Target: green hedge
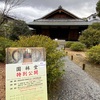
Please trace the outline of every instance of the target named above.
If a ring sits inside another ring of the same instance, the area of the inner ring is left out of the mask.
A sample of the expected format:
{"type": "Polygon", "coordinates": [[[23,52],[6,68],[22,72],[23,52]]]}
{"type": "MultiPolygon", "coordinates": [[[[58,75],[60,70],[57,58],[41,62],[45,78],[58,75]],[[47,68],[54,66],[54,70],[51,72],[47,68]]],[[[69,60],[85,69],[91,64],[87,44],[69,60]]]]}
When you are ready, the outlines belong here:
{"type": "Polygon", "coordinates": [[[18,47],[45,47],[46,49],[46,53],[47,69],[47,75],[48,87],[50,87],[52,83],[53,83],[58,80],[62,76],[64,72],[63,68],[64,64],[64,61],[60,58],[64,57],[64,53],[61,51],[56,50],[58,44],[57,43],[46,36],[38,35],[34,35],[36,36],[31,36],[27,37],[23,36],[19,38],[19,40],[13,43],[13,46],[18,47]]]}
{"type": "Polygon", "coordinates": [[[90,61],[97,64],[100,64],[100,45],[96,45],[98,46],[93,46],[92,48],[87,51],[87,53],[86,53],[89,60],[90,61]]]}
{"type": "Polygon", "coordinates": [[[70,48],[71,46],[74,42],[70,41],[67,41],[65,45],[65,47],[70,48]]]}
{"type": "Polygon", "coordinates": [[[13,41],[3,37],[0,37],[0,61],[3,62],[4,62],[6,57],[5,56],[5,50],[6,48],[11,46],[13,42],[13,41]]]}
{"type": "Polygon", "coordinates": [[[71,45],[70,49],[71,47],[71,50],[78,51],[84,51],[85,47],[85,45],[79,42],[75,42],[71,45]]]}
{"type": "Polygon", "coordinates": [[[78,40],[82,43],[83,43],[88,47],[86,48],[91,48],[91,47],[99,44],[100,42],[100,23],[98,22],[99,23],[94,23],[87,28],[87,29],[82,32],[82,36],[81,34],[78,40]]]}

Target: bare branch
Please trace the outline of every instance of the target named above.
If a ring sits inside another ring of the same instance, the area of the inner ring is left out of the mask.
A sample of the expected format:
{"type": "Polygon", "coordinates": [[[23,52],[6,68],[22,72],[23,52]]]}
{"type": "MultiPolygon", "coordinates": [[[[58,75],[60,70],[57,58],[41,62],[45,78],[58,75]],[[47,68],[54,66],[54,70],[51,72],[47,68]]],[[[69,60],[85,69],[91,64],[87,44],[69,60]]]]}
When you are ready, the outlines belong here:
{"type": "Polygon", "coordinates": [[[2,11],[0,22],[0,26],[3,22],[4,24],[5,19],[6,21],[5,15],[9,15],[8,14],[13,8],[18,6],[23,2],[25,1],[23,0],[4,0],[4,7],[2,11]]]}

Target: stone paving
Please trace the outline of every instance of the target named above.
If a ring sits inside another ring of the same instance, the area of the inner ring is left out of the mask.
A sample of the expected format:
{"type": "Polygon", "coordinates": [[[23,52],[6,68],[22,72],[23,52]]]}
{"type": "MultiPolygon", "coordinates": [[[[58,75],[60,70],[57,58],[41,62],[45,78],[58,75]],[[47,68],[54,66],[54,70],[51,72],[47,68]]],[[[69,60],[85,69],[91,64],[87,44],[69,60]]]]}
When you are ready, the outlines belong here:
{"type": "Polygon", "coordinates": [[[51,100],[100,100],[100,86],[93,80],[91,76],[90,76],[78,66],[71,61],[70,60],[68,57],[65,57],[64,60],[66,61],[65,64],[66,68],[65,66],[65,71],[66,71],[64,75],[61,83],[59,87],[61,88],[54,93],[57,95],[53,95],[51,100]]]}

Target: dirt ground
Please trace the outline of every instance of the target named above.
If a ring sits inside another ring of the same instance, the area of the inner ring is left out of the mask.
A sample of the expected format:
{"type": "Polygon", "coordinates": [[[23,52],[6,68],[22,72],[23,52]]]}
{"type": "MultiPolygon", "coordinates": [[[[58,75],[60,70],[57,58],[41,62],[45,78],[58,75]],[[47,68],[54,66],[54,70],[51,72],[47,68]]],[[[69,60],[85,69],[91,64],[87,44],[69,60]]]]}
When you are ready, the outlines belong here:
{"type": "Polygon", "coordinates": [[[77,51],[79,52],[71,51],[71,50],[66,48],[65,50],[67,53],[70,59],[74,58],[73,59],[73,63],[74,62],[78,65],[83,69],[83,64],[85,64],[85,70],[83,71],[85,71],[97,82],[100,86],[100,65],[92,64],[88,61],[86,57],[85,52],[81,52],[77,51]]]}
{"type": "Polygon", "coordinates": [[[0,63],[0,100],[5,100],[5,64],[4,63],[0,63]]]}

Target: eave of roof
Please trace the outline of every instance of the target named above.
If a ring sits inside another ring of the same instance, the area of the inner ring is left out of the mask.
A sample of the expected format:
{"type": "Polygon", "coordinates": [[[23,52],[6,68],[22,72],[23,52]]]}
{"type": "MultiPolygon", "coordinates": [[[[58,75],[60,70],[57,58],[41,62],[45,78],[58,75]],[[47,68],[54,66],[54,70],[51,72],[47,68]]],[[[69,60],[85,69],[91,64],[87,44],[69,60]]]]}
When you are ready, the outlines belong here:
{"type": "MultiPolygon", "coordinates": [[[[74,25],[80,26],[78,25],[91,25],[91,24],[95,22],[93,21],[87,21],[76,19],[78,20],[73,20],[69,19],[71,20],[37,20],[27,24],[31,26],[33,25],[34,26],[42,26],[40,25],[45,26],[69,26],[67,25],[73,26],[71,25],[75,26],[74,25]]],[[[99,20],[99,22],[100,22],[100,21],[99,20]]]]}

